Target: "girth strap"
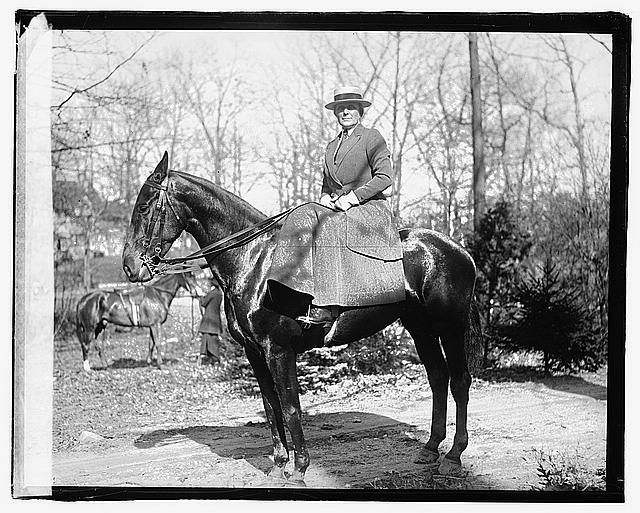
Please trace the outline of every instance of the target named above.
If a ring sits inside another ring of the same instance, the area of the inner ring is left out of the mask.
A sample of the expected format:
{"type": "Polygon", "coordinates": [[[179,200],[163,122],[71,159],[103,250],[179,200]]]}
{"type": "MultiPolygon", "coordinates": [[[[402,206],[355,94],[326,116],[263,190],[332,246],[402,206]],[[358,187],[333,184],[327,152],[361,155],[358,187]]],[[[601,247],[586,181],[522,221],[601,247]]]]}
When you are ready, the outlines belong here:
{"type": "Polygon", "coordinates": [[[129,303],[131,307],[131,310],[128,308],[124,298],[121,291],[116,291],[119,297],[122,305],[129,319],[133,326],[139,326],[139,305],[135,304],[131,296],[127,296],[129,300],[129,303]]]}
{"type": "Polygon", "coordinates": [[[139,326],[139,305],[133,302],[133,300],[131,296],[129,296],[129,301],[130,301],[133,318],[133,325],[135,326],[139,326]]]}

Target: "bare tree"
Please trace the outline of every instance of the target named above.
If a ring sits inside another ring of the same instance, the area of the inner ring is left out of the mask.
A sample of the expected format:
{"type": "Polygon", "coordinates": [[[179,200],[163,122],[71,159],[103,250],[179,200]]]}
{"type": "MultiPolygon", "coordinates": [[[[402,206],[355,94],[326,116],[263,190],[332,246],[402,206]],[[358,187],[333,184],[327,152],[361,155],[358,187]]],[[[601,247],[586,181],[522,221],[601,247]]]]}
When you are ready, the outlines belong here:
{"type": "Polygon", "coordinates": [[[474,228],[477,230],[481,219],[486,209],[486,178],[484,158],[484,136],[482,124],[482,108],[481,85],[480,69],[477,33],[471,32],[469,36],[470,74],[472,114],[473,167],[474,228]]]}
{"type": "Polygon", "coordinates": [[[467,208],[464,198],[466,194],[466,184],[471,182],[466,175],[471,167],[468,120],[468,86],[462,82],[469,66],[464,64],[456,50],[460,48],[457,35],[447,35],[434,42],[434,47],[439,49],[433,69],[424,70],[435,81],[433,93],[425,95],[421,102],[421,113],[416,118],[412,133],[415,142],[420,164],[426,168],[425,179],[435,183],[437,193],[432,195],[437,205],[434,227],[448,235],[456,235],[461,226],[463,213],[467,208]]]}
{"type": "Polygon", "coordinates": [[[272,183],[278,194],[279,208],[284,209],[297,204],[315,199],[319,196],[322,179],[323,162],[326,145],[335,136],[335,130],[331,124],[332,114],[322,107],[327,99],[327,93],[335,85],[331,59],[332,49],[324,35],[310,35],[301,64],[286,68],[292,80],[285,84],[273,84],[266,101],[269,109],[274,114],[270,128],[274,149],[261,157],[273,171],[272,183]]]}
{"type": "Polygon", "coordinates": [[[202,49],[198,54],[174,64],[173,71],[178,81],[181,96],[189,109],[189,113],[199,128],[193,135],[191,146],[202,144],[207,151],[210,165],[206,162],[200,162],[200,169],[208,170],[208,176],[214,183],[240,191],[241,184],[234,181],[234,176],[239,178],[238,166],[242,167],[242,161],[237,158],[242,155],[242,149],[233,147],[235,143],[242,144],[237,134],[237,122],[239,117],[252,103],[251,92],[244,77],[240,62],[236,59],[223,65],[217,59],[216,52],[207,47],[202,49]]]}
{"type": "Polygon", "coordinates": [[[566,70],[569,83],[573,110],[573,120],[570,125],[566,125],[553,118],[546,109],[542,112],[546,122],[562,131],[566,134],[575,150],[577,159],[577,165],[581,179],[581,198],[586,199],[588,192],[588,172],[585,154],[585,121],[582,113],[581,98],[578,89],[578,81],[584,64],[574,57],[569,50],[566,39],[562,34],[554,37],[542,37],[545,44],[554,51],[559,61],[566,70]]]}
{"type": "MultiPolygon", "coordinates": [[[[59,208],[58,213],[63,231],[75,233],[74,243],[82,250],[80,275],[84,289],[92,286],[92,262],[95,245],[104,229],[103,217],[106,211],[121,201],[122,211],[128,210],[135,184],[133,180],[138,171],[138,149],[146,145],[152,133],[144,127],[148,126],[150,113],[148,102],[144,104],[132,100],[133,96],[140,97],[140,88],[127,83],[140,58],[140,53],[154,38],[154,34],[139,36],[119,50],[112,48],[106,33],[60,33],[54,51],[54,67],[52,103],[52,161],[54,173],[54,197],[61,198],[68,194],[76,204],[59,208]]],[[[56,241],[61,244],[64,234],[56,232],[56,241]]],[[[62,261],[70,255],[66,251],[58,255],[62,261]]]]}

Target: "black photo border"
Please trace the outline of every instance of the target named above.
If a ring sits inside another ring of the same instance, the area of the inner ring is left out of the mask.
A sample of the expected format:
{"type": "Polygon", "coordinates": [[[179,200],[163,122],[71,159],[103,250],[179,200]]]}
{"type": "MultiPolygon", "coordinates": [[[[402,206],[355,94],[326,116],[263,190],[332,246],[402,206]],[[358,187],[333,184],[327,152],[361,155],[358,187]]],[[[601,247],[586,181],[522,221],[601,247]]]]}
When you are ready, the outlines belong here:
{"type": "Polygon", "coordinates": [[[35,15],[44,14],[51,28],[59,30],[231,30],[398,31],[580,33],[607,34],[612,35],[612,89],[611,122],[609,267],[609,350],[607,396],[606,490],[595,492],[564,492],[481,490],[386,490],[263,488],[80,487],[52,486],[51,499],[59,501],[91,500],[112,501],[139,499],[195,499],[384,501],[545,502],[624,502],[625,356],[626,303],[627,225],[629,171],[629,110],[631,55],[631,19],[625,14],[613,12],[585,13],[491,13],[469,12],[464,13],[424,12],[288,12],[266,11],[246,12],[47,10],[17,10],[15,14],[17,37],[21,35],[35,15]]]}

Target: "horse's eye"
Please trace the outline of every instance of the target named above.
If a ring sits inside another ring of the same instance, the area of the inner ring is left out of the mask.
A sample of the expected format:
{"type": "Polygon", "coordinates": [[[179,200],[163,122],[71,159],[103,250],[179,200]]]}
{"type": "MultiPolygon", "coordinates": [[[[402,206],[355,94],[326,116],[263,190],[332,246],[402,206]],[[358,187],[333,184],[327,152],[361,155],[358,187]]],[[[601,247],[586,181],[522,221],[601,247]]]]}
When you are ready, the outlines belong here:
{"type": "Polygon", "coordinates": [[[148,204],[142,204],[138,206],[138,212],[142,214],[144,214],[148,212],[149,208],[150,208],[148,204]]]}

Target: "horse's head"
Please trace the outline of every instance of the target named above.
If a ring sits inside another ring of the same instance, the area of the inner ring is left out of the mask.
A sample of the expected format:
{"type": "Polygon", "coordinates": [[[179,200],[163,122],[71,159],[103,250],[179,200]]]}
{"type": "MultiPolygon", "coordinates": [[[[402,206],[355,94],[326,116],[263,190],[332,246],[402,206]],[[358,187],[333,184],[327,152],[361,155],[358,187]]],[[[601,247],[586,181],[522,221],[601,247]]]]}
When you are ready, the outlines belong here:
{"type": "Polygon", "coordinates": [[[160,162],[141,188],[134,207],[126,236],[122,259],[123,270],[130,281],[135,282],[142,282],[150,280],[153,276],[154,268],[168,251],[173,243],[180,235],[186,226],[185,216],[171,196],[174,189],[168,170],[168,155],[166,150],[160,162]]]}

